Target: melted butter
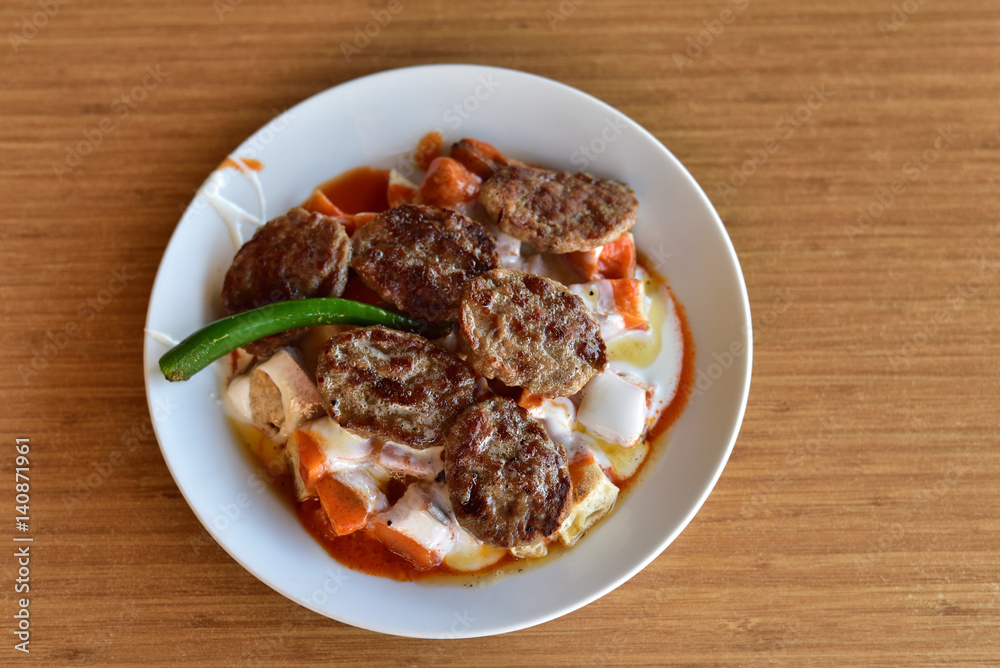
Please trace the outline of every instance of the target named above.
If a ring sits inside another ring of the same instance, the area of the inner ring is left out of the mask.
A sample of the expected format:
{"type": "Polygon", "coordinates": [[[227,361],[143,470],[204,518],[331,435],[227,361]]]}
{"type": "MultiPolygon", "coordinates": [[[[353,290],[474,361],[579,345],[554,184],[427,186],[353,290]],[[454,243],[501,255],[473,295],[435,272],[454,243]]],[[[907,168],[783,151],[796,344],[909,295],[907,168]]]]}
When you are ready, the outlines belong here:
{"type": "Polygon", "coordinates": [[[609,361],[614,362],[619,361],[629,363],[639,368],[645,368],[651,366],[661,351],[663,328],[666,317],[666,311],[663,292],[650,279],[646,279],[646,294],[650,296],[651,302],[648,317],[650,329],[645,331],[638,331],[626,334],[612,341],[607,347],[607,356],[609,361]]]}
{"type": "Polygon", "coordinates": [[[613,475],[620,480],[630,478],[636,474],[649,453],[650,445],[648,441],[644,439],[631,448],[626,448],[610,442],[598,436],[578,423],[575,430],[580,433],[585,441],[602,452],[610,462],[613,475]]]}
{"type": "Polygon", "coordinates": [[[269,438],[257,427],[227,416],[227,420],[232,431],[237,434],[239,440],[249,448],[269,470],[282,471],[288,467],[285,461],[283,445],[275,442],[269,438]]]}

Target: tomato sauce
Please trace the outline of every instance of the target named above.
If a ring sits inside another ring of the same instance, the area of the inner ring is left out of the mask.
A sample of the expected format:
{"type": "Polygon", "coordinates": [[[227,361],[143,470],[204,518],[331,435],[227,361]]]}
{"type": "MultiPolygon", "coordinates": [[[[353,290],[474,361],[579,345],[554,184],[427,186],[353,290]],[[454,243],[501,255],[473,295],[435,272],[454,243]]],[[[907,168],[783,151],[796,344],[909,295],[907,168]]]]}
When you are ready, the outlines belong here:
{"type": "Polygon", "coordinates": [[[219,166],[217,169],[221,169],[229,167],[235,168],[244,173],[248,169],[252,171],[258,172],[263,169],[263,163],[255,159],[247,158],[239,158],[238,161],[228,156],[219,166]]]}
{"type": "Polygon", "coordinates": [[[317,499],[310,499],[299,505],[297,513],[304,526],[335,560],[346,567],[372,575],[400,581],[411,581],[443,576],[471,576],[487,574],[515,561],[511,555],[506,555],[497,562],[480,571],[467,572],[453,569],[444,564],[422,570],[415,567],[413,563],[389,550],[383,543],[366,530],[357,531],[346,536],[338,536],[334,533],[329,519],[317,499]]]}
{"type": "Polygon", "coordinates": [[[347,171],[321,184],[318,188],[332,203],[347,214],[354,214],[366,212],[380,212],[389,209],[387,197],[389,178],[389,170],[361,166],[347,171]]]}
{"type": "Polygon", "coordinates": [[[333,531],[332,526],[318,499],[310,499],[298,505],[298,516],[304,525],[334,559],[349,568],[377,576],[385,577],[400,581],[408,581],[436,574],[437,568],[421,571],[416,569],[410,561],[392,552],[380,541],[366,531],[357,531],[346,536],[337,536],[333,531]]]}
{"type": "Polygon", "coordinates": [[[674,303],[681,327],[683,342],[683,360],[680,381],[676,395],[668,406],[663,411],[654,425],[649,429],[647,439],[653,441],[667,431],[678,419],[689,400],[694,386],[695,374],[694,362],[695,350],[693,339],[683,305],[678,302],[671,291],[667,288],[674,303]]]}

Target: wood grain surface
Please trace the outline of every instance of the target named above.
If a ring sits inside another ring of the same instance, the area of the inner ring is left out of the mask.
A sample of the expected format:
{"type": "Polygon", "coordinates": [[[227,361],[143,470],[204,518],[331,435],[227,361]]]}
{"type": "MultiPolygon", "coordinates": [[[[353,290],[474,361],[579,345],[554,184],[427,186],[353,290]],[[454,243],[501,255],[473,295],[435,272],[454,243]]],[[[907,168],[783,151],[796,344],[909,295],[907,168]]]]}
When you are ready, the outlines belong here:
{"type": "Polygon", "coordinates": [[[142,1],[8,0],[0,5],[0,396],[1,540],[10,543],[0,560],[2,664],[95,665],[996,665],[1000,654],[1000,54],[1000,8],[994,0],[793,0],[461,2],[398,0],[391,22],[354,54],[343,50],[387,2],[142,1]],[[685,164],[719,209],[742,263],[755,320],[754,378],[742,434],[718,485],[691,525],[651,566],[605,598],[555,621],[505,636],[444,642],[385,637],[332,622],[281,597],[234,562],[207,534],[179,494],[151,434],[142,378],[143,323],[155,270],[179,216],[206,175],[241,141],[278,112],[329,86],[388,68],[437,62],[472,62],[520,69],[563,81],[609,102],[650,130],[685,164]],[[30,438],[30,655],[15,650],[15,438],[30,438]]]}

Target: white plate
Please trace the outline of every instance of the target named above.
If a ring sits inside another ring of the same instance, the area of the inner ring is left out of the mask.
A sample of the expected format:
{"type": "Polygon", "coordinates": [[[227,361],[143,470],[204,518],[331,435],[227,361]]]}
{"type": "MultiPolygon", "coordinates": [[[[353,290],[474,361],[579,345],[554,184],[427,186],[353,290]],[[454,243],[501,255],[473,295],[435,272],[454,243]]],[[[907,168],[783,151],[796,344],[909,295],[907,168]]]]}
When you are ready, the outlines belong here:
{"type": "MultiPolygon", "coordinates": [[[[153,422],[163,455],[180,490],[206,529],[246,569],[286,597],[332,619],[384,633],[427,638],[470,637],[503,633],[538,624],[575,610],[618,587],[660,554],[692,519],[718,479],[734,445],[746,406],[751,366],[750,306],[737,258],[722,223],[702,190],[678,160],[643,128],[603,102],[557,82],[521,72],[480,66],[438,65],[392,70],[345,83],[308,99],[268,124],[233,152],[233,156],[258,159],[265,165],[260,177],[270,218],[305,200],[315,185],[349,168],[365,164],[397,166],[425,132],[440,128],[448,143],[466,136],[490,142],[503,151],[528,162],[622,180],[633,186],[640,203],[639,221],[634,231],[640,251],[662,262],[661,269],[686,312],[696,347],[699,388],[638,484],[609,518],[563,556],[526,571],[475,587],[394,582],[343,569],[302,527],[289,505],[261,483],[256,468],[228,429],[218,399],[217,375],[208,370],[183,383],[166,383],[156,365],[166,347],[147,336],[145,348],[146,388],[153,422]]],[[[185,212],[166,250],[152,292],[146,328],[180,339],[221,315],[220,286],[235,249],[221,217],[199,195],[185,212]]],[[[259,200],[248,180],[235,176],[224,185],[226,197],[251,213],[259,213],[259,200]]]]}

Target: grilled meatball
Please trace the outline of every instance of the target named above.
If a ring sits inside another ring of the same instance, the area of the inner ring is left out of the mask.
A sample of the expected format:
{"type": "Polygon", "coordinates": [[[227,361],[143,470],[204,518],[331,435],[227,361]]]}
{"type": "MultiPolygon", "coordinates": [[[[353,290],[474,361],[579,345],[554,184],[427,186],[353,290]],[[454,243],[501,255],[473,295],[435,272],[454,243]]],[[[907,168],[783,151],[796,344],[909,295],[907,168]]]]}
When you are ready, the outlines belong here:
{"type": "Polygon", "coordinates": [[[524,387],[533,393],[556,397],[574,394],[596,373],[603,371],[607,363],[605,346],[598,324],[581,299],[559,283],[540,276],[498,268],[469,282],[463,296],[460,322],[463,336],[471,349],[468,360],[475,370],[487,378],[498,379],[507,385],[524,387]]]}
{"type": "Polygon", "coordinates": [[[345,332],[329,340],[319,358],[317,372],[318,389],[330,416],[342,426],[366,437],[390,440],[417,448],[431,446],[444,429],[461,411],[474,402],[475,376],[461,358],[417,335],[375,326],[345,332]]]}
{"type": "Polygon", "coordinates": [[[364,282],[382,297],[409,315],[435,323],[456,321],[463,287],[468,280],[501,264],[493,237],[479,224],[458,212],[433,206],[403,205],[381,213],[355,233],[353,267],[364,282]]]}
{"type": "MultiPolygon", "coordinates": [[[[263,225],[238,251],[225,277],[222,296],[227,314],[232,314],[284,300],[340,296],[345,288],[351,255],[351,241],[339,222],[327,216],[295,208],[263,225]]],[[[299,328],[260,339],[244,347],[249,353],[263,356],[270,355],[276,348],[293,343],[306,330],[299,328]]]]}
{"type": "Polygon", "coordinates": [[[501,167],[514,164],[519,165],[523,164],[506,157],[494,147],[487,143],[467,138],[455,143],[451,148],[450,157],[461,163],[471,172],[483,179],[488,179],[501,167]]]}
{"type": "Polygon", "coordinates": [[[446,482],[454,511],[460,524],[483,542],[499,547],[508,548],[529,544],[554,533],[568,514],[571,503],[571,481],[564,447],[550,440],[542,426],[511,399],[495,397],[465,409],[444,436],[446,482]]]}
{"type": "Polygon", "coordinates": [[[632,190],[625,184],[612,180],[596,178],[584,173],[557,172],[524,166],[509,166],[500,169],[481,186],[479,200],[491,218],[503,232],[529,244],[540,252],[559,253],[590,250],[610,242],[632,227],[636,222],[638,203],[632,190]]]}

